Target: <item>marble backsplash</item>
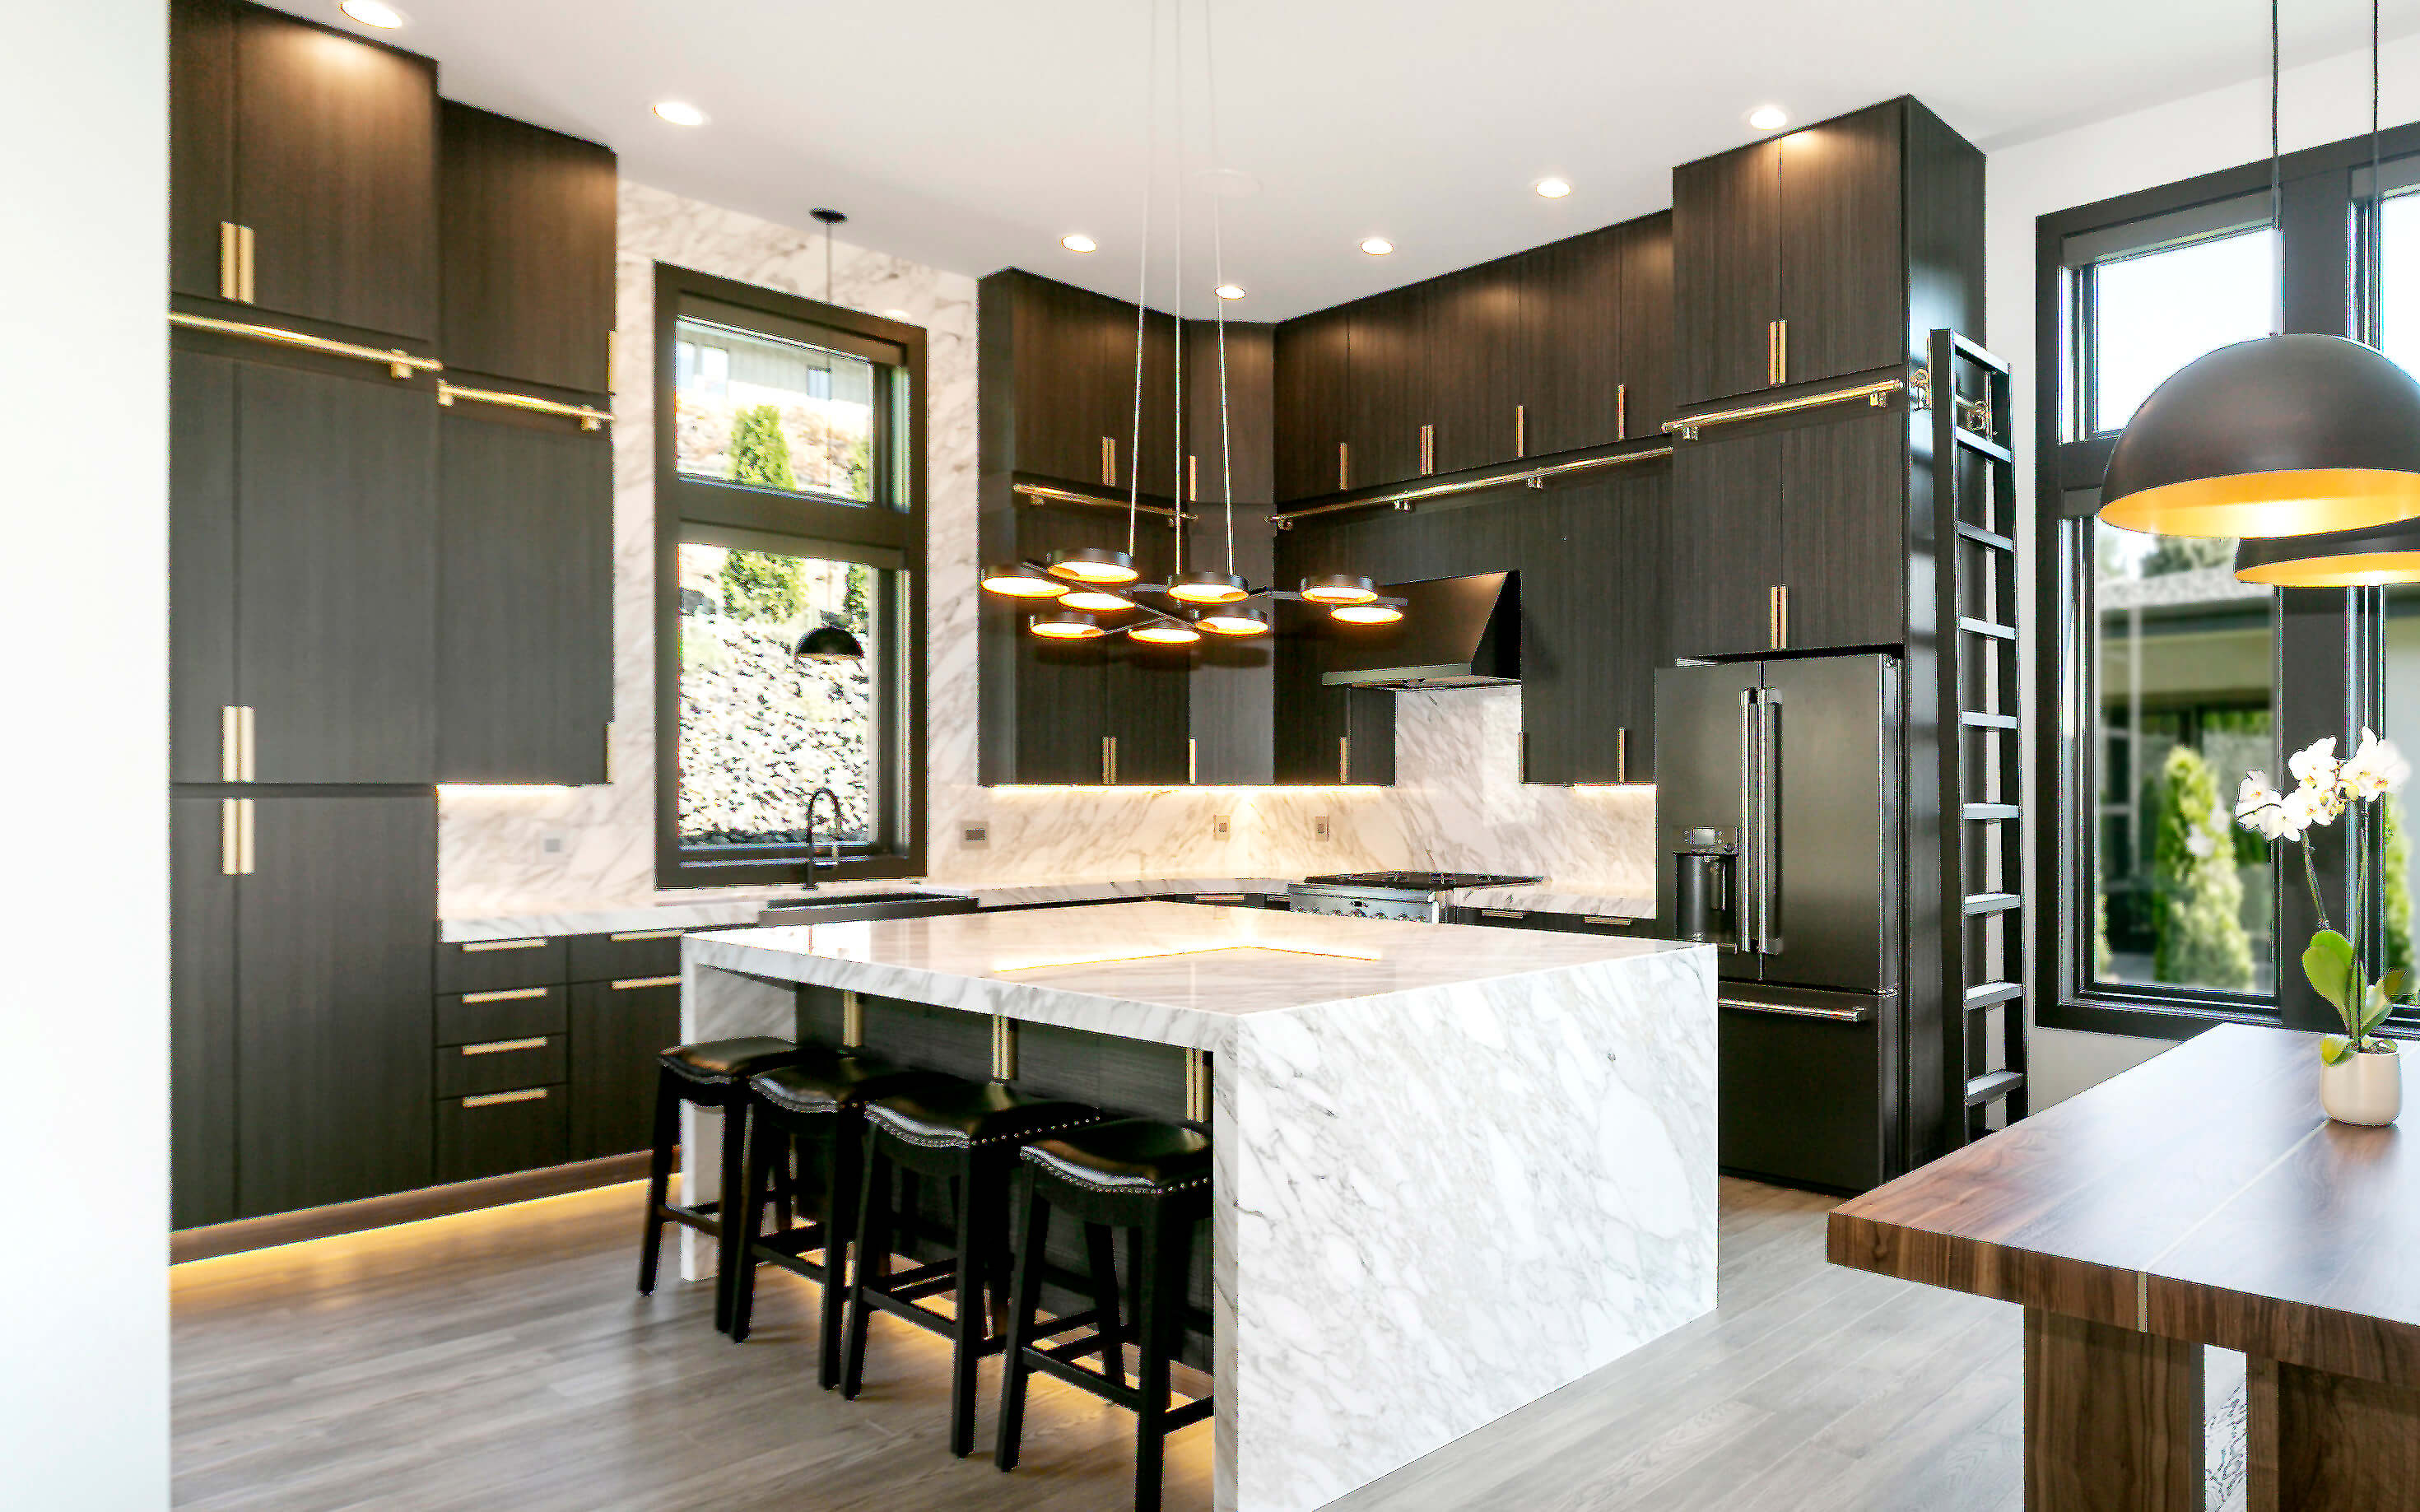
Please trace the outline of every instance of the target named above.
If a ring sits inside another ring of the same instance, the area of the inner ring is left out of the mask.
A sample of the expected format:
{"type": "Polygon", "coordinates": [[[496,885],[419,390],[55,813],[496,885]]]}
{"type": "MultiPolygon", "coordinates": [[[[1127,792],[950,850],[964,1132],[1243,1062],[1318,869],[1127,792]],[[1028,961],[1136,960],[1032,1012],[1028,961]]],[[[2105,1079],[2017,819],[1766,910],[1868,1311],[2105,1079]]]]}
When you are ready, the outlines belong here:
{"type": "MultiPolygon", "coordinates": [[[[1390,788],[984,789],[976,780],[976,287],[974,280],[840,241],[834,245],[830,302],[877,312],[901,311],[927,331],[929,877],[966,883],[1189,875],[1291,875],[1402,866],[1537,874],[1575,892],[1652,893],[1652,789],[1542,787],[1520,783],[1518,688],[1398,694],[1397,784],[1390,788]],[[965,824],[985,824],[989,843],[976,850],[959,843],[965,824]],[[1231,820],[1226,840],[1212,839],[1216,817],[1231,820]]],[[[624,340],[615,405],[615,721],[613,783],[576,789],[441,789],[440,913],[448,917],[528,913],[653,898],[653,387],[649,342],[624,340]]],[[[625,181],[620,191],[617,322],[625,333],[653,330],[653,270],[657,261],[823,299],[822,237],[625,181]]]]}

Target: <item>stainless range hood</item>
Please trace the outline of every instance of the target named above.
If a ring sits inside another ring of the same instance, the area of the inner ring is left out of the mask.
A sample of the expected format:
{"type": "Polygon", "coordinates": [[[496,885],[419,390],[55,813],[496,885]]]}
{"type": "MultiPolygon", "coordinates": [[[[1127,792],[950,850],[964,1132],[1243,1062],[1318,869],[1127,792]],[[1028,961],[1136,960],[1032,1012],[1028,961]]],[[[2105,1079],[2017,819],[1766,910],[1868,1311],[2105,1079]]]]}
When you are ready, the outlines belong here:
{"type": "Polygon", "coordinates": [[[1511,685],[1520,681],[1520,620],[1517,573],[1507,572],[1442,579],[1381,587],[1382,594],[1407,600],[1402,620],[1388,625],[1360,625],[1331,622],[1324,627],[1327,668],[1321,679],[1326,686],[1405,689],[1433,689],[1511,685]]]}

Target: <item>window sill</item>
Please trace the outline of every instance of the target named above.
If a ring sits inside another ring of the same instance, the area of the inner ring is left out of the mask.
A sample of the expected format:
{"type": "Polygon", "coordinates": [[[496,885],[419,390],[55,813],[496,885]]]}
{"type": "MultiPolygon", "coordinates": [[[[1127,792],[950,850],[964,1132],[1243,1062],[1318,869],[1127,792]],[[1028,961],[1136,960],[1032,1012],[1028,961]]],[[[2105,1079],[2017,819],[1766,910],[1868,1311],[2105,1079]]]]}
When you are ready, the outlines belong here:
{"type": "Polygon", "coordinates": [[[2040,1027],[2183,1041],[2216,1025],[2231,1023],[2272,1027],[2278,1026],[2278,1015],[2273,1008],[2109,998],[2070,999],[2044,1005],[2036,1011],[2035,1024],[2040,1027]]]}

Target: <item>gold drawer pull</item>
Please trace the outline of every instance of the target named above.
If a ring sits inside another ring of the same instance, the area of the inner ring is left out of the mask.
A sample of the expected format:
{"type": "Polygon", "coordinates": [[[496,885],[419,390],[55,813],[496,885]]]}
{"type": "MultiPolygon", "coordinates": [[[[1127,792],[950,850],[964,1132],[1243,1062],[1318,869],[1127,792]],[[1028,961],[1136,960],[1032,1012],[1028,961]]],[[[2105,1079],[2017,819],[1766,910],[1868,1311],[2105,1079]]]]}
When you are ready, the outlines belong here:
{"type": "Polygon", "coordinates": [[[551,942],[545,938],[520,939],[464,942],[458,948],[462,953],[479,953],[543,948],[551,942]]]}
{"type": "Polygon", "coordinates": [[[551,989],[547,987],[533,987],[518,989],[488,991],[463,994],[461,1000],[465,1006],[471,1005],[540,998],[548,995],[551,989]]]}
{"type": "Polygon", "coordinates": [[[1526,917],[1524,911],[1493,909],[1481,909],[1481,917],[1488,918],[1510,919],[1520,919],[1526,917]]]}
{"type": "Polygon", "coordinates": [[[460,1101],[461,1107],[467,1110],[503,1104],[543,1100],[550,1094],[547,1088],[534,1088],[509,1091],[463,1097],[460,1101]]]}
{"type": "Polygon", "coordinates": [[[543,1048],[551,1041],[547,1036],[486,1042],[460,1046],[459,1053],[464,1057],[469,1057],[543,1048]]]}
{"type": "Polygon", "coordinates": [[[681,929],[662,929],[614,933],[609,935],[610,940],[616,943],[626,943],[681,937],[686,932],[681,929]]]}
{"type": "Polygon", "coordinates": [[[609,984],[612,990],[619,991],[680,985],[682,978],[676,974],[673,975],[636,979],[625,979],[613,980],[609,984]]]}
{"type": "Polygon", "coordinates": [[[1637,921],[1632,918],[1607,916],[1583,916],[1582,923],[1594,926],[1633,927],[1637,921]]]}

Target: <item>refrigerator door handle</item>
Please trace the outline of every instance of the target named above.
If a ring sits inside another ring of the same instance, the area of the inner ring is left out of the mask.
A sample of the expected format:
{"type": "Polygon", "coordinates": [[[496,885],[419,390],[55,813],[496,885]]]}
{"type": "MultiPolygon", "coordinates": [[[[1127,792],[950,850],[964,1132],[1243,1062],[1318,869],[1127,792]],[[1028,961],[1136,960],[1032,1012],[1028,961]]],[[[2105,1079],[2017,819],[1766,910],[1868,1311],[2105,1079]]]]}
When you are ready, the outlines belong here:
{"type": "Polygon", "coordinates": [[[1759,819],[1760,810],[1761,689],[1747,688],[1741,691],[1741,832],[1734,866],[1738,875],[1732,893],[1738,951],[1745,955],[1757,953],[1761,933],[1754,914],[1763,898],[1757,877],[1761,862],[1761,838],[1759,819]]]}
{"type": "Polygon", "coordinates": [[[1756,707],[1754,761],[1756,803],[1748,820],[1754,825],[1755,841],[1753,881],[1759,897],[1755,907],[1756,949],[1759,954],[1779,954],[1783,948],[1776,918],[1778,911],[1777,862],[1779,813],[1777,787],[1777,748],[1782,700],[1776,689],[1761,689],[1756,707]]]}

